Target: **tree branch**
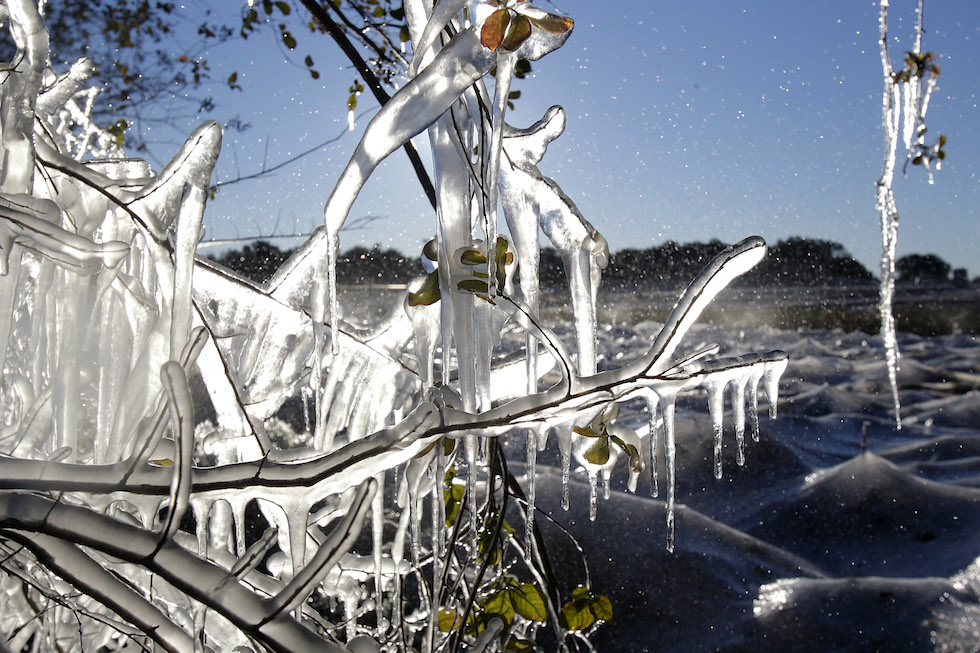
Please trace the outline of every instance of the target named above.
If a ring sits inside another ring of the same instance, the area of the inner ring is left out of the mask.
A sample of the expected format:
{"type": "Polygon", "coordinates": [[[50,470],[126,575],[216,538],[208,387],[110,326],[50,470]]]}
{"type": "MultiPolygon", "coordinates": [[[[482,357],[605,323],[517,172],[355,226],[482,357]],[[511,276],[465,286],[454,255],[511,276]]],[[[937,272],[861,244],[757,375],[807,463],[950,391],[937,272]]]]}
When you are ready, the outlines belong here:
{"type": "MultiPolygon", "coordinates": [[[[341,49],[367,84],[377,101],[383,106],[390,100],[390,96],[384,89],[380,81],[348,38],[344,32],[328,14],[324,7],[313,0],[300,0],[303,5],[324,27],[341,49]]],[[[412,143],[408,141],[403,146],[412,164],[414,170],[433,209],[437,208],[435,190],[422,162],[412,143]]]]}

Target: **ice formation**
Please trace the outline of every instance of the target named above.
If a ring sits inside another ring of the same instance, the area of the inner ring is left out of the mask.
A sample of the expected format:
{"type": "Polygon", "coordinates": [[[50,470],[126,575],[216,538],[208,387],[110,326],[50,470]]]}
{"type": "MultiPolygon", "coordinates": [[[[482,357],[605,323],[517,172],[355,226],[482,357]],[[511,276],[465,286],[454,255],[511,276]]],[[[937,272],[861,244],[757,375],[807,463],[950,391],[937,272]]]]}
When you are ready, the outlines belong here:
{"type": "MultiPolygon", "coordinates": [[[[707,388],[720,448],[725,389],[730,393],[739,452],[744,444],[745,402],[758,440],[757,389],[761,381],[775,412],[777,381],[787,359],[781,352],[717,359],[712,347],[678,359],[674,355],[685,333],[718,292],[763,258],[763,239],[751,237],[719,253],[685,291],[647,353],[622,368],[597,371],[596,294],[609,253],[605,240],[560,187],[539,170],[547,145],[565,130],[565,112],[557,106],[526,130],[505,123],[509,78],[518,58],[537,59],[560,47],[572,31],[572,21],[523,4],[477,4],[461,19],[462,1],[442,0],[428,17],[426,2],[411,0],[404,6],[417,53],[411,80],[371,120],[325,206],[325,225],[262,287],[195,257],[210,180],[222,135],[216,123],[201,124],[160,173],[124,155],[89,117],[94,94],[82,89],[93,67],[83,60],[59,76],[47,68],[47,34],[32,0],[7,1],[18,56],[0,88],[4,150],[0,170],[0,274],[3,420],[0,443],[0,545],[26,577],[34,577],[37,561],[82,591],[87,610],[114,612],[166,650],[189,650],[200,641],[217,650],[240,651],[252,642],[281,651],[397,650],[415,641],[428,651],[462,639],[477,651],[502,635],[500,619],[487,617],[482,635],[440,625],[443,615],[464,620],[490,614],[488,603],[511,595],[502,559],[508,541],[518,541],[530,576],[542,580],[534,519],[536,455],[551,442],[560,450],[565,498],[574,458],[591,478],[594,517],[599,479],[608,498],[611,476],[626,462],[631,492],[648,463],[655,489],[660,427],[666,472],[668,548],[673,544],[675,398],[697,387],[707,388]],[[438,198],[434,241],[423,250],[424,277],[409,287],[403,310],[365,331],[344,323],[339,312],[335,270],[340,228],[368,176],[386,156],[425,130],[430,140],[438,198]],[[538,291],[539,230],[559,249],[571,282],[576,356],[539,320],[538,291]],[[504,523],[508,499],[522,492],[495,442],[509,433],[525,437],[527,492],[522,498],[523,534],[504,523]],[[648,402],[651,424],[638,432],[619,420],[620,404],[637,396],[648,402]],[[524,333],[524,356],[504,362],[494,352],[507,321],[524,333]],[[294,433],[275,416],[287,399],[301,400],[306,432],[294,433]],[[249,516],[253,503],[272,527],[250,543],[249,516]],[[370,513],[370,551],[350,552],[370,513]],[[498,193],[510,236],[497,233],[498,193]],[[494,67],[497,78],[492,96],[482,81],[494,67]]],[[[521,602],[507,636],[532,636],[541,621],[566,635],[556,616],[560,597],[554,588],[547,617],[521,602]]],[[[99,649],[119,625],[86,629],[86,648],[99,649]]],[[[41,617],[29,632],[75,627],[41,617]]],[[[9,604],[23,607],[28,586],[15,583],[9,604]]]]}
{"type": "Polygon", "coordinates": [[[924,0],[918,2],[915,44],[912,50],[905,53],[905,66],[899,71],[894,70],[888,46],[888,0],[881,0],[879,20],[880,32],[880,55],[884,81],[882,115],[885,148],[882,174],[876,183],[876,207],[879,213],[882,242],[880,293],[879,306],[882,336],[897,429],[902,427],[901,410],[897,379],[900,360],[895,320],[892,310],[895,282],[895,271],[899,218],[899,213],[893,189],[900,132],[906,153],[905,170],[909,162],[924,167],[929,177],[929,184],[933,183],[933,165],[938,171],[946,154],[943,149],[946,139],[941,135],[933,145],[925,142],[925,118],[929,103],[939,72],[932,52],[922,52],[924,0]]]}

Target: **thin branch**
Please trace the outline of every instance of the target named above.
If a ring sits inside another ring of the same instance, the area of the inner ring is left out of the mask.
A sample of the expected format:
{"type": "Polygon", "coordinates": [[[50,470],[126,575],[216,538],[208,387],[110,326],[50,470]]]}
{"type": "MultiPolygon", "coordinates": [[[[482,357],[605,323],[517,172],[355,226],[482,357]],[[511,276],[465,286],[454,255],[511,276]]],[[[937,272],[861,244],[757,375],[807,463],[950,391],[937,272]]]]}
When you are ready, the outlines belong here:
{"type": "MultiPolygon", "coordinates": [[[[380,81],[340,27],[332,19],[322,5],[318,4],[315,0],[300,0],[302,4],[324,27],[348,58],[365,81],[378,102],[383,106],[390,100],[390,96],[384,89],[380,81]]],[[[407,141],[403,146],[412,164],[414,170],[433,209],[437,206],[435,190],[422,162],[417,152],[411,142],[407,141]]]]}
{"type": "MultiPolygon", "coordinates": [[[[264,159],[262,168],[259,172],[243,175],[239,174],[236,178],[217,182],[210,187],[215,190],[244,181],[255,179],[270,174],[291,164],[323,148],[340,140],[349,133],[349,129],[345,128],[340,133],[302,152],[279,163],[267,168],[264,159]]],[[[370,111],[364,111],[356,117],[361,118],[370,111]]]]}

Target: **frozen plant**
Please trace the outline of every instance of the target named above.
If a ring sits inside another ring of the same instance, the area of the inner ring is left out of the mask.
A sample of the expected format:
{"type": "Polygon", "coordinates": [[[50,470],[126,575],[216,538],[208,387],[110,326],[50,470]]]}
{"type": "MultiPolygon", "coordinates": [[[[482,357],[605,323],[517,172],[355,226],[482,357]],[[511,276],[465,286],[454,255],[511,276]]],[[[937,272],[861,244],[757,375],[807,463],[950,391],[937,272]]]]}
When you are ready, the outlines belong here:
{"type": "Polygon", "coordinates": [[[0,163],[0,338],[3,420],[0,435],[0,581],[4,593],[0,629],[9,649],[228,651],[530,650],[539,631],[549,628],[564,651],[588,648],[588,630],[612,617],[612,605],[588,582],[570,591],[554,582],[535,521],[535,457],[550,441],[560,449],[566,487],[573,455],[595,484],[624,459],[634,491],[639,473],[656,471],[639,452],[666,452],[667,546],[673,548],[674,406],[678,394],[705,387],[715,428],[715,474],[720,477],[723,400],[730,393],[741,465],[747,402],[753,437],[758,440],[758,385],[762,382],[774,417],[778,379],[787,362],[781,351],[716,359],[717,345],[682,354],[677,351],[686,332],[718,292],[761,260],[767,248],[761,238],[751,237],[720,252],[686,289],[646,354],[618,369],[597,370],[595,300],[609,247],[561,188],[539,170],[546,148],[566,126],[560,106],[525,130],[505,124],[510,78],[520,58],[537,59],[562,46],[574,22],[520,2],[442,0],[430,12],[422,0],[404,3],[414,47],[410,81],[374,116],[325,206],[325,225],[261,287],[195,257],[210,179],[222,136],[214,123],[200,125],[166,167],[156,174],[141,160],[123,158],[108,133],[90,123],[81,87],[92,67],[81,61],[60,77],[49,71],[47,33],[33,0],[8,0],[9,26],[18,50],[0,85],[3,157],[0,163]],[[430,140],[438,199],[434,239],[421,252],[425,274],[409,287],[403,311],[366,331],[351,327],[340,316],[334,269],[340,229],[363,183],[386,156],[423,131],[430,140]],[[538,318],[537,270],[539,228],[562,253],[573,295],[576,357],[538,318]],[[499,439],[513,433],[527,438],[526,487],[510,472],[499,439]],[[617,422],[620,404],[634,397],[648,402],[652,421],[640,434],[617,422]],[[527,337],[520,359],[501,358],[494,350],[508,321],[527,337]],[[303,434],[282,421],[278,413],[287,399],[302,403],[303,434]],[[497,204],[503,208],[511,239],[498,233],[497,204]],[[254,533],[259,513],[271,527],[254,533]],[[493,93],[483,82],[495,70],[493,93]]]}
{"type": "Polygon", "coordinates": [[[905,52],[904,67],[898,71],[894,69],[888,45],[888,18],[889,0],[880,0],[880,54],[884,81],[882,113],[885,146],[883,171],[876,185],[876,206],[879,213],[882,242],[880,293],[879,306],[882,339],[885,349],[886,361],[897,429],[902,425],[897,377],[900,357],[894,316],[892,310],[895,282],[895,267],[899,217],[893,186],[900,133],[906,153],[904,172],[909,163],[926,168],[929,184],[933,183],[933,166],[938,172],[946,155],[945,149],[946,137],[942,134],[931,144],[926,142],[925,118],[930,98],[940,72],[934,53],[922,51],[924,0],[919,0],[913,50],[905,52]]]}

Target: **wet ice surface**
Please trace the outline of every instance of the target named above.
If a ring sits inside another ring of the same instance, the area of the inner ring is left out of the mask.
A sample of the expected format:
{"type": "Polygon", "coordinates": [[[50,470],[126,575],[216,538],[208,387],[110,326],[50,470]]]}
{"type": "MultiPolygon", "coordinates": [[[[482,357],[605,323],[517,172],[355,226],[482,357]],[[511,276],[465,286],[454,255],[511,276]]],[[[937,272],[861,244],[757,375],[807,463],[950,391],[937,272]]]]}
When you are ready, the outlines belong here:
{"type": "MultiPolygon", "coordinates": [[[[980,372],[980,347],[975,336],[961,335],[928,338],[899,334],[903,358],[898,378],[903,409],[903,429],[896,432],[881,341],[862,333],[760,329],[737,331],[697,325],[686,338],[692,349],[701,341],[721,343],[721,355],[775,346],[790,353],[789,368],[782,378],[778,421],[767,418],[765,393],[761,393],[761,442],[745,439],[745,466],[736,465],[736,442],[730,403],[725,404],[722,480],[713,478],[713,431],[704,390],[680,398],[676,407],[677,495],[675,552],[664,549],[664,501],[650,498],[649,479],[643,474],[636,495],[625,494],[627,478],[623,460],[612,477],[613,491],[608,502],[600,498],[595,522],[589,522],[589,481],[585,470],[572,468],[569,512],[561,510],[561,463],[553,447],[537,455],[537,503],[570,529],[587,552],[595,590],[610,595],[616,612],[614,620],[596,633],[593,640],[599,651],[796,650],[973,651],[980,641],[980,372]]],[[[633,327],[599,327],[599,368],[612,364],[603,354],[623,351],[625,361],[636,357],[660,326],[649,321],[633,327]]],[[[542,519],[558,578],[580,578],[582,573],[572,546],[542,519]]],[[[648,418],[643,400],[625,404],[619,422],[639,428],[648,418]]],[[[523,457],[524,441],[516,437],[509,446],[515,462],[523,457]]]]}

